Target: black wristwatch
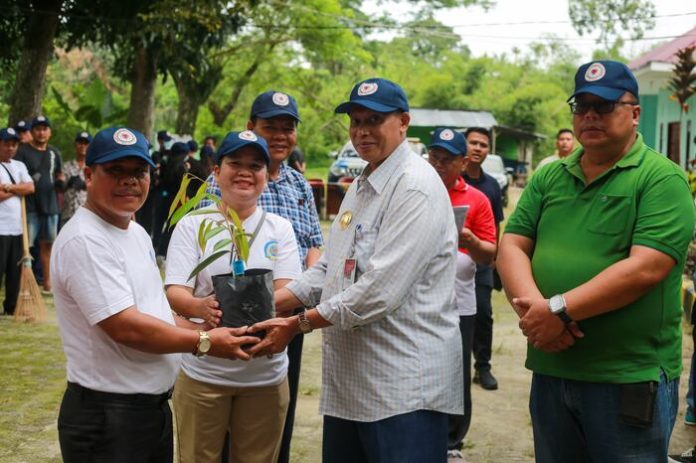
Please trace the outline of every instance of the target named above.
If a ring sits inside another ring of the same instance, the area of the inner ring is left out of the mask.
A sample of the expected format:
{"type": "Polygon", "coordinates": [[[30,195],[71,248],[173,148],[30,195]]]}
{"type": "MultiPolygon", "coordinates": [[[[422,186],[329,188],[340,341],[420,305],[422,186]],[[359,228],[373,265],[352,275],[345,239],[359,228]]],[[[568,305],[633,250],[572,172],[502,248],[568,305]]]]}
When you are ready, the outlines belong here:
{"type": "Polygon", "coordinates": [[[549,300],[549,309],[551,313],[559,317],[563,321],[565,325],[572,323],[573,321],[567,313],[566,310],[567,309],[565,300],[562,294],[552,296],[549,300]]]}

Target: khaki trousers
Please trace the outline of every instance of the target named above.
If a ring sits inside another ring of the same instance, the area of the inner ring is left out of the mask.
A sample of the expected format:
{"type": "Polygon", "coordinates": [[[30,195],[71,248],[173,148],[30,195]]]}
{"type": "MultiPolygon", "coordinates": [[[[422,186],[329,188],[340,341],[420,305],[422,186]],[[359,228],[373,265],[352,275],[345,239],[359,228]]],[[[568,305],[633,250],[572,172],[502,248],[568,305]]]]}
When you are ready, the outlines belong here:
{"type": "Polygon", "coordinates": [[[220,463],[225,434],[229,429],[231,439],[229,463],[270,463],[275,461],[278,455],[289,398],[287,377],[279,385],[262,387],[227,387],[201,382],[188,377],[182,370],[175,385],[173,397],[174,410],[176,417],[178,452],[181,463],[220,463]]]}

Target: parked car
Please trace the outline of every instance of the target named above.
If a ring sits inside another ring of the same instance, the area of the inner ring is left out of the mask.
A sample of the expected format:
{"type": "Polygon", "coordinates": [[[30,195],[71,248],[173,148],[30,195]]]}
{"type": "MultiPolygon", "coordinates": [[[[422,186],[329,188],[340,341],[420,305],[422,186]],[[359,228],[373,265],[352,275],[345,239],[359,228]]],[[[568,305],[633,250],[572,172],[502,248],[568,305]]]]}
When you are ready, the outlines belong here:
{"type": "MultiPolygon", "coordinates": [[[[358,177],[362,172],[367,163],[360,157],[350,141],[349,141],[336,153],[331,153],[330,156],[336,158],[329,168],[328,181],[330,183],[338,182],[341,179],[352,179],[358,177]]],[[[412,150],[423,157],[427,158],[427,147],[418,138],[410,137],[407,140],[412,150]]]]}
{"type": "Polygon", "coordinates": [[[505,166],[501,156],[494,154],[488,154],[481,166],[483,171],[495,178],[501,189],[503,206],[506,207],[508,203],[509,173],[505,166]]]}
{"type": "Polygon", "coordinates": [[[328,180],[329,183],[334,183],[343,178],[355,178],[360,175],[367,164],[367,162],[360,157],[350,141],[348,141],[338,152],[335,156],[336,160],[331,165],[329,169],[328,180]]]}

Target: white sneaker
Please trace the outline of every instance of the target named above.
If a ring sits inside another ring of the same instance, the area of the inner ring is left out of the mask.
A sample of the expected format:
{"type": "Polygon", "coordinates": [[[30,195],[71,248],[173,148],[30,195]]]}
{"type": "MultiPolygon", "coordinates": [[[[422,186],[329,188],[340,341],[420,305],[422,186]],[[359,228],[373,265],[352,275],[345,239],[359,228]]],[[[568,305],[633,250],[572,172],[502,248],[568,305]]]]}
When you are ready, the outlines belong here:
{"type": "Polygon", "coordinates": [[[459,450],[454,449],[452,450],[448,450],[447,455],[447,462],[450,463],[465,463],[462,452],[459,450]]]}

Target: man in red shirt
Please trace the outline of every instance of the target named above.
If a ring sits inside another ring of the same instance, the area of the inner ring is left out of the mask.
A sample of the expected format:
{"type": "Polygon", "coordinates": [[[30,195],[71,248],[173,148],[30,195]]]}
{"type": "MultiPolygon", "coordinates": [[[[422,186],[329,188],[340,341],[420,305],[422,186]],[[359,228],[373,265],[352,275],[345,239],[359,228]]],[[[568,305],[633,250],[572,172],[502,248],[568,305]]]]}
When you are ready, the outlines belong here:
{"type": "Polygon", "coordinates": [[[448,191],[452,206],[469,206],[463,226],[459,232],[459,247],[457,255],[457,267],[455,287],[457,308],[460,316],[460,327],[463,349],[464,399],[465,411],[463,416],[451,415],[449,419],[448,462],[464,462],[461,451],[463,440],[469,428],[471,417],[471,355],[474,323],[476,312],[475,282],[476,264],[491,264],[496,252],[496,226],[490,202],[484,193],[468,185],[460,174],[466,167],[468,161],[466,140],[463,134],[447,128],[440,128],[435,130],[429,147],[429,161],[441,178],[448,191]]]}

